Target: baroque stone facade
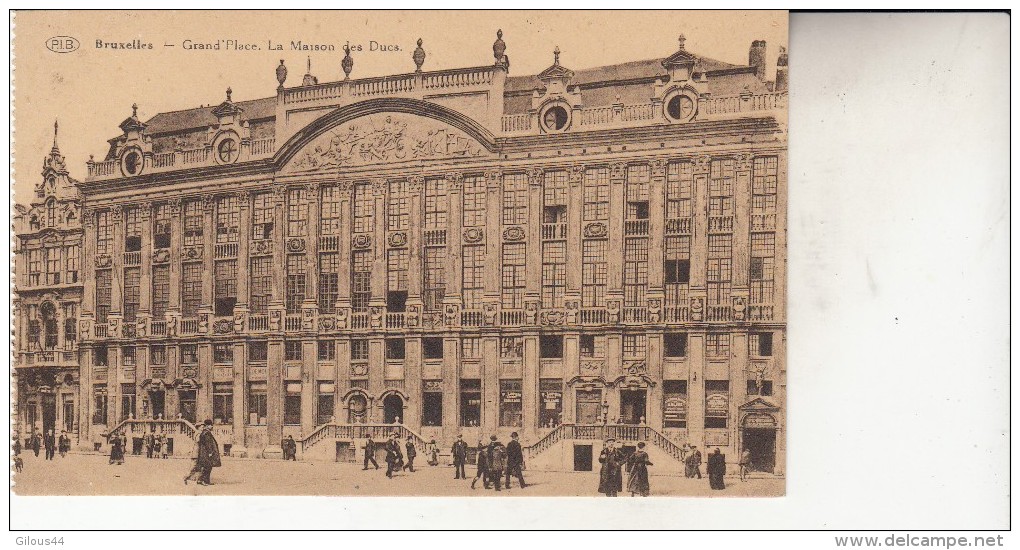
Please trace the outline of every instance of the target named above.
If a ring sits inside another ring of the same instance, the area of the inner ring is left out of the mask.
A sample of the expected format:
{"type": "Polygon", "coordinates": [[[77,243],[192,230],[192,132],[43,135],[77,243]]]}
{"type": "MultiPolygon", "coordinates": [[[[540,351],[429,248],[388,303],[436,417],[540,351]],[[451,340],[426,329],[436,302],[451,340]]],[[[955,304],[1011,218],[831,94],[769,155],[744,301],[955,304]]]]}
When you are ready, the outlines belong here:
{"type": "Polygon", "coordinates": [[[287,87],[284,64],[275,97],[234,103],[230,93],[218,107],[161,114],[143,123],[133,110],[103,161],[89,161],[84,193],[84,286],[80,319],[81,356],[80,441],[89,446],[112,431],[136,434],[164,422],[187,440],[193,422],[212,417],[219,439],[233,452],[275,457],[282,437],[293,434],[303,457],[351,458],[362,438],[398,429],[418,441],[436,440],[445,449],[459,433],[469,440],[519,431],[532,461],[584,468],[585,445],[611,434],[629,444],[640,440],[675,459],[684,443],[725,448],[733,459],[749,447],[763,470],[783,472],[785,411],[786,116],[785,53],[775,82],[763,80],[764,42],[754,42],[747,67],[704,58],[681,48],[667,58],[575,71],[562,66],[558,50],[552,66],[536,76],[510,76],[502,38],[489,65],[429,72],[419,70],[404,75],[320,83],[308,74],[299,86],[287,87]]]}

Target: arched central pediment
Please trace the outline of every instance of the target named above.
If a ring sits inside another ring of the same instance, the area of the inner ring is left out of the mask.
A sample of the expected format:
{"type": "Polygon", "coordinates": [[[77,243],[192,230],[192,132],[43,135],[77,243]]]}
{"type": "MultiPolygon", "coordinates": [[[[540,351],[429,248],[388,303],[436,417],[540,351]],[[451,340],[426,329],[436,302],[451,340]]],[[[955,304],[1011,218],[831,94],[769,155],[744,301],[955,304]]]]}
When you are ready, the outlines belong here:
{"type": "Polygon", "coordinates": [[[496,150],[494,137],[489,131],[470,118],[442,106],[419,100],[387,98],[366,101],[340,108],[317,119],[293,136],[278,152],[275,159],[285,172],[299,172],[333,170],[350,167],[445,159],[468,159],[485,157],[496,150]]]}

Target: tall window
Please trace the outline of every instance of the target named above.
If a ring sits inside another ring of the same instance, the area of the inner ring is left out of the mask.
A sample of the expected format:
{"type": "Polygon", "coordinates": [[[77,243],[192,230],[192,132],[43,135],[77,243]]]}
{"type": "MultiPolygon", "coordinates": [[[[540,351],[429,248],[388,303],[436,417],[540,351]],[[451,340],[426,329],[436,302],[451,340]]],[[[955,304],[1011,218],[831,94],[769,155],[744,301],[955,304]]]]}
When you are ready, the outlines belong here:
{"type": "Polygon", "coordinates": [[[504,177],[503,198],[502,219],[503,225],[519,225],[527,223],[528,219],[528,182],[526,174],[509,174],[504,177]]]}
{"type": "Polygon", "coordinates": [[[326,424],[334,420],[335,402],[335,383],[331,382],[318,382],[318,390],[316,412],[316,425],[321,425],[326,424]]]}
{"type": "Polygon", "coordinates": [[[339,256],[336,252],[320,253],[318,300],[319,302],[319,310],[321,314],[330,314],[334,313],[339,293],[339,256]]]}
{"type": "Polygon", "coordinates": [[[372,252],[369,250],[356,250],[351,253],[352,268],[351,293],[352,305],[354,312],[367,312],[371,295],[372,252]]]}
{"type": "Polygon", "coordinates": [[[137,318],[138,309],[140,304],[140,268],[136,267],[124,268],[123,297],[123,318],[126,323],[133,323],[137,318]]]}
{"type": "Polygon", "coordinates": [[[463,427],[474,427],[480,425],[481,417],[481,379],[461,379],[460,384],[460,425],[463,427]]]}
{"type": "Polygon", "coordinates": [[[302,304],[306,295],[306,259],[304,255],[300,254],[292,254],[287,256],[286,275],[286,310],[288,314],[293,314],[300,313],[302,304]]]}
{"type": "Polygon", "coordinates": [[[643,360],[647,358],[647,337],[643,334],[625,334],[623,337],[623,357],[626,359],[639,360],[643,360]]]}
{"type": "Polygon", "coordinates": [[[107,323],[112,301],[112,271],[108,269],[104,269],[95,271],[96,283],[96,319],[97,323],[107,323]]]}
{"type": "Polygon", "coordinates": [[[394,312],[403,312],[405,309],[405,305],[408,293],[408,257],[409,251],[405,248],[391,249],[387,251],[387,281],[388,285],[387,302],[387,310],[394,312]]]}
{"type": "Polygon", "coordinates": [[[733,195],[734,163],[733,159],[720,159],[711,161],[710,169],[709,190],[709,217],[724,217],[733,216],[733,195]]]}
{"type": "MultiPolygon", "coordinates": [[[[217,260],[214,265],[214,288],[215,314],[219,316],[228,316],[233,315],[233,311],[237,301],[237,259],[230,259],[228,260],[217,260]]],[[[202,265],[195,263],[196,267],[202,265]]]]}
{"type": "Polygon", "coordinates": [[[502,307],[506,309],[523,309],[524,296],[526,281],[526,243],[504,243],[502,249],[502,307]]]}
{"type": "Polygon", "coordinates": [[[272,297],[272,257],[266,256],[254,257],[250,259],[250,309],[252,314],[264,314],[268,313],[268,304],[272,297]]]}
{"type": "Polygon", "coordinates": [[[248,408],[248,425],[265,425],[267,416],[267,382],[249,382],[248,389],[248,408]]]}
{"type": "Polygon", "coordinates": [[[756,157],[753,162],[752,185],[752,203],[751,207],[752,221],[750,272],[750,300],[752,304],[771,304],[774,296],[775,245],[775,232],[762,232],[762,230],[775,230],[775,219],[777,199],[777,179],[778,161],[777,157],[756,157]]]}
{"type": "Polygon", "coordinates": [[[511,380],[500,380],[500,394],[499,404],[500,416],[499,418],[500,426],[507,427],[519,427],[523,425],[522,402],[522,381],[519,379],[511,380]]]}
{"type": "Polygon", "coordinates": [[[323,187],[321,193],[320,233],[324,235],[339,235],[341,232],[342,214],[341,205],[341,196],[339,187],[335,186],[323,187]]]}
{"type": "Polygon", "coordinates": [[[544,308],[559,308],[564,306],[564,298],[566,287],[566,240],[559,241],[548,241],[542,243],[543,252],[542,257],[542,302],[544,308]]]}
{"type": "Polygon", "coordinates": [[[41,275],[43,267],[43,249],[34,249],[28,251],[28,284],[31,286],[39,285],[42,281],[41,275]]]}
{"type": "Polygon", "coordinates": [[[153,214],[153,249],[165,249],[170,247],[172,231],[171,210],[170,205],[166,204],[159,204],[154,207],[153,214]]]}
{"type": "Polygon", "coordinates": [[[113,229],[110,211],[101,211],[96,214],[96,253],[99,255],[107,255],[112,253],[113,249],[113,229]]]}
{"type": "Polygon", "coordinates": [[[57,210],[56,205],[56,199],[50,198],[46,203],[46,226],[51,228],[56,226],[58,222],[57,210]]]}
{"type": "Polygon", "coordinates": [[[184,246],[199,246],[203,244],[204,223],[203,210],[201,201],[195,200],[184,202],[183,238],[184,242],[184,246]]]}
{"type": "Polygon", "coordinates": [[[233,387],[232,383],[213,383],[213,424],[226,425],[232,424],[233,420],[233,387]]]}
{"type": "Polygon", "coordinates": [[[64,281],[67,283],[77,283],[79,278],[80,256],[80,245],[72,245],[65,248],[65,274],[64,281]]]}
{"type": "Polygon", "coordinates": [[[368,340],[362,339],[351,339],[351,357],[352,361],[367,361],[369,356],[369,344],[368,340]]]}
{"type": "Polygon", "coordinates": [[[626,192],[627,200],[626,219],[631,220],[641,220],[649,218],[649,192],[650,170],[647,165],[632,165],[627,167],[627,181],[626,192]]]}
{"type": "Polygon", "coordinates": [[[203,266],[203,262],[187,262],[182,265],[181,291],[182,307],[182,313],[184,317],[196,317],[202,300],[203,266]]]}
{"type": "Polygon", "coordinates": [[[136,388],[135,384],[131,383],[129,384],[121,384],[121,409],[120,420],[125,420],[133,417],[136,409],[136,388]]]}
{"type": "Polygon", "coordinates": [[[645,307],[647,302],[645,298],[648,284],[648,239],[643,237],[625,239],[624,248],[624,307],[645,307]]]}
{"type": "Polygon", "coordinates": [[[773,355],[773,333],[769,332],[763,332],[761,333],[751,333],[749,336],[749,350],[751,355],[759,357],[768,357],[773,355]]]}
{"type": "Polygon", "coordinates": [[[732,258],[732,236],[728,234],[708,235],[708,257],[707,276],[708,304],[713,305],[725,305],[729,303],[730,297],[732,258]]]}
{"type": "Polygon", "coordinates": [[[462,282],[464,305],[464,309],[481,309],[484,290],[485,245],[465,245],[462,252],[462,261],[463,265],[462,282]]]}
{"type": "Polygon", "coordinates": [[[409,226],[410,203],[411,199],[408,190],[409,185],[406,179],[388,182],[389,194],[387,201],[387,229],[391,231],[402,230],[407,230],[409,226]]]}
{"type": "Polygon", "coordinates": [[[592,168],[585,171],[583,186],[583,217],[585,221],[604,221],[609,219],[609,192],[610,174],[608,168],[592,168]]]}
{"type": "Polygon", "coordinates": [[[124,210],[125,228],[125,252],[141,251],[141,247],[142,225],[140,208],[136,207],[129,207],[124,210]]]}
{"type": "Polygon", "coordinates": [[[447,225],[448,203],[447,189],[446,180],[441,178],[431,178],[425,180],[425,229],[446,229],[447,225]]]}
{"type": "Polygon", "coordinates": [[[579,350],[581,358],[598,359],[606,358],[606,335],[581,335],[579,341],[579,350]]]}
{"type": "Polygon", "coordinates": [[[668,164],[666,184],[666,217],[670,219],[691,217],[693,213],[693,164],[689,162],[673,162],[668,164]]]}
{"type": "Polygon", "coordinates": [[[730,346],[730,335],[727,333],[710,333],[706,335],[706,357],[719,359],[724,358],[728,358],[730,346]]]}
{"type": "Polygon", "coordinates": [[[500,337],[500,359],[519,360],[523,358],[523,338],[515,336],[500,337]]]}
{"type": "Polygon", "coordinates": [[[61,273],[60,248],[46,248],[44,251],[46,270],[46,278],[47,284],[53,285],[61,283],[61,273]]]}
{"type": "Polygon", "coordinates": [[[482,353],[482,348],[481,346],[482,342],[481,338],[473,337],[466,337],[461,340],[462,359],[481,359],[482,353]]]}
{"type": "Polygon", "coordinates": [[[666,294],[665,299],[667,307],[674,307],[686,305],[687,300],[687,294],[690,278],[690,236],[667,236],[664,240],[664,278],[666,294]]]}
{"type": "Polygon", "coordinates": [[[180,363],[186,365],[197,365],[199,361],[198,358],[198,346],[195,344],[182,344],[180,347],[180,363]]]}
{"type": "Polygon", "coordinates": [[[486,214],[486,184],[483,177],[475,176],[466,176],[463,180],[463,223],[464,227],[481,226],[485,224],[486,214]]]}
{"type": "Polygon", "coordinates": [[[229,344],[213,344],[213,359],[215,364],[230,365],[233,363],[234,353],[233,345],[229,344]]]}
{"type": "Polygon", "coordinates": [[[774,295],[775,245],[775,233],[770,232],[766,233],[751,233],[750,283],[750,300],[752,304],[772,304],[774,295]]]}
{"type": "Polygon", "coordinates": [[[752,183],[752,214],[768,215],[776,213],[778,159],[774,156],[755,158],[753,162],[752,183]]]}
{"type": "Polygon", "coordinates": [[[424,249],[424,268],[423,293],[424,307],[426,311],[441,311],[446,285],[446,247],[429,246],[424,249]]]}
{"type": "Polygon", "coordinates": [[[260,193],[253,196],[252,223],[252,240],[272,239],[274,231],[275,203],[272,193],[260,193]]]}
{"type": "Polygon", "coordinates": [[[108,397],[106,384],[95,384],[93,387],[93,414],[92,423],[95,425],[103,425],[107,424],[108,418],[108,397]]]}
{"type": "MultiPolygon", "coordinates": [[[[443,395],[441,391],[423,390],[422,421],[422,425],[427,426],[441,426],[443,423],[442,407],[443,395]]],[[[435,381],[433,387],[439,386],[440,382],[435,381]]],[[[430,384],[426,384],[427,389],[430,384]]]]}
{"type": "Polygon", "coordinates": [[[300,188],[295,188],[287,190],[287,235],[291,237],[303,237],[307,235],[308,217],[308,208],[306,204],[306,190],[302,187],[300,188]]]}
{"type": "Polygon", "coordinates": [[[375,203],[373,191],[371,185],[363,182],[355,185],[354,196],[354,222],[353,233],[367,233],[373,230],[374,223],[375,203]]]}
{"type": "Polygon", "coordinates": [[[233,196],[225,196],[217,199],[216,214],[216,244],[234,243],[238,241],[239,223],[240,212],[238,199],[233,196]]]}
{"type": "Polygon", "coordinates": [[[169,266],[165,265],[152,266],[151,274],[152,280],[152,315],[158,319],[164,316],[169,307],[170,294],[169,289],[169,266]]]}
{"type": "Polygon", "coordinates": [[[77,338],[77,315],[76,311],[77,307],[73,302],[68,304],[64,304],[64,343],[66,349],[72,349],[73,348],[77,338]]]}

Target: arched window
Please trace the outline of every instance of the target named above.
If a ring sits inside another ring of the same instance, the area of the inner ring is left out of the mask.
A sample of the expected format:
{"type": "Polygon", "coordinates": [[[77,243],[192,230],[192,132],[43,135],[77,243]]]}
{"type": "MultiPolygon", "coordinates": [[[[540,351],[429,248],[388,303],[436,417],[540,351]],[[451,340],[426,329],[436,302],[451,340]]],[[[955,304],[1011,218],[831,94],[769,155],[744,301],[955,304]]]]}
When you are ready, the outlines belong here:
{"type": "Polygon", "coordinates": [[[349,405],[348,422],[354,424],[359,424],[367,422],[367,407],[368,409],[367,399],[362,394],[358,393],[353,395],[349,400],[349,405]]]}
{"type": "Polygon", "coordinates": [[[58,333],[58,325],[56,317],[56,310],[52,302],[44,302],[40,308],[40,312],[43,320],[44,340],[44,349],[53,349],[57,347],[58,333]]]}
{"type": "Polygon", "coordinates": [[[33,215],[30,219],[30,223],[29,221],[31,231],[36,231],[40,229],[40,224],[39,220],[37,216],[33,215]]]}
{"type": "Polygon", "coordinates": [[[57,224],[57,214],[56,203],[55,199],[51,198],[46,202],[46,223],[47,227],[55,227],[57,224]]]}

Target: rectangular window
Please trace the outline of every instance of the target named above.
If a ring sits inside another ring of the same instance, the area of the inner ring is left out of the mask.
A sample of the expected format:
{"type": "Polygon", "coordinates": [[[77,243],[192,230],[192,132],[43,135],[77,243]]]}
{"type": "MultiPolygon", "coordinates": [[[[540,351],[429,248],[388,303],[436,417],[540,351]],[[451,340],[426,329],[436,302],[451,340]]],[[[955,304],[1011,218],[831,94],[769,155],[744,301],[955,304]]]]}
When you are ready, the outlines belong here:
{"type": "Polygon", "coordinates": [[[327,253],[321,253],[319,257],[319,283],[318,294],[319,310],[320,314],[326,315],[335,313],[336,304],[339,294],[339,257],[338,253],[332,252],[327,253]]]}
{"type": "Polygon", "coordinates": [[[504,243],[502,249],[502,308],[507,309],[522,309],[526,284],[526,243],[504,243]]]}
{"type": "Polygon", "coordinates": [[[169,307],[170,293],[170,274],[168,265],[160,265],[158,266],[152,266],[151,272],[152,282],[152,315],[157,318],[163,318],[169,307]]]}
{"type": "Polygon", "coordinates": [[[773,334],[770,332],[765,332],[763,333],[754,333],[750,334],[749,342],[751,354],[760,357],[767,357],[772,356],[773,350],[773,334]]]}
{"type": "Polygon", "coordinates": [[[306,259],[304,255],[300,254],[292,254],[287,256],[286,275],[286,312],[289,314],[297,314],[301,312],[301,306],[305,299],[306,295],[306,259]]]}
{"type": "Polygon", "coordinates": [[[267,382],[249,382],[247,399],[248,405],[248,425],[265,425],[267,416],[267,382]]]}
{"type": "Polygon", "coordinates": [[[367,361],[369,357],[369,344],[368,340],[362,339],[351,339],[351,357],[352,361],[367,361]]]}
{"type": "Polygon", "coordinates": [[[729,380],[705,380],[705,428],[727,428],[729,413],[728,407],[729,399],[729,380]]]}
{"type": "Polygon", "coordinates": [[[94,348],[93,359],[94,366],[100,367],[104,367],[109,366],[109,355],[108,348],[104,345],[99,345],[94,348]]]}
{"type": "Polygon", "coordinates": [[[101,211],[96,213],[96,255],[108,255],[113,253],[113,230],[111,213],[108,211],[101,211]]]}
{"type": "Polygon", "coordinates": [[[251,258],[250,263],[250,302],[249,306],[252,314],[268,314],[268,304],[272,297],[272,257],[265,256],[251,258]]]}
{"type": "Polygon", "coordinates": [[[323,235],[337,235],[341,234],[342,212],[341,194],[338,186],[322,187],[321,198],[320,227],[320,233],[323,235]]]}
{"type": "Polygon", "coordinates": [[[605,221],[609,219],[609,194],[610,172],[608,168],[592,168],[585,171],[583,186],[583,217],[585,221],[605,221]]]}
{"type": "Polygon", "coordinates": [[[442,359],[444,356],[443,338],[430,337],[430,338],[422,338],[422,351],[424,359],[442,359]]]}
{"type": "Polygon", "coordinates": [[[540,379],[539,384],[540,399],[539,400],[539,423],[541,427],[548,428],[556,427],[562,423],[563,399],[563,382],[559,379],[540,379]]]}
{"type": "Polygon", "coordinates": [[[213,420],[214,424],[223,425],[228,425],[233,423],[233,388],[232,383],[213,383],[213,420]]]}
{"type": "Polygon", "coordinates": [[[167,351],[165,346],[160,345],[150,347],[150,363],[153,365],[167,365],[167,351]]]}
{"type": "Polygon", "coordinates": [[[43,261],[42,257],[43,251],[40,249],[28,250],[28,285],[33,286],[38,285],[42,283],[41,276],[43,265],[43,261]]]}
{"type": "Polygon", "coordinates": [[[606,294],[608,269],[606,256],[608,241],[587,239],[583,241],[582,276],[582,306],[587,308],[604,307],[606,294]]]}
{"type": "Polygon", "coordinates": [[[389,181],[389,195],[387,199],[387,229],[390,231],[407,230],[409,227],[409,220],[411,197],[408,189],[409,185],[407,181],[398,181],[389,181]]]}
{"type": "Polygon", "coordinates": [[[142,225],[140,207],[127,207],[124,211],[124,221],[125,252],[141,251],[142,225]]]}
{"type": "Polygon", "coordinates": [[[66,283],[77,283],[79,279],[80,257],[80,245],[72,245],[65,248],[65,275],[64,279],[66,283]]]}
{"type": "Polygon", "coordinates": [[[462,359],[481,359],[482,353],[482,339],[475,337],[466,337],[461,340],[462,359]]]}
{"type": "Polygon", "coordinates": [[[467,245],[462,248],[462,258],[463,266],[462,281],[464,308],[468,310],[477,310],[482,308],[482,302],[484,295],[485,264],[486,250],[485,245],[467,245]]]}
{"type": "Polygon", "coordinates": [[[708,290],[708,304],[713,305],[726,305],[730,303],[730,285],[732,274],[732,236],[727,234],[709,235],[708,244],[707,286],[708,290]]]}
{"type": "Polygon", "coordinates": [[[182,304],[182,313],[184,317],[196,317],[198,313],[198,309],[202,301],[203,270],[204,266],[202,262],[188,262],[182,264],[181,294],[182,304]]]}
{"type": "Polygon", "coordinates": [[[627,167],[627,175],[626,198],[627,203],[626,212],[626,219],[631,220],[644,220],[649,218],[650,211],[649,206],[649,193],[650,171],[648,165],[633,165],[627,167]]]}
{"type": "Polygon", "coordinates": [[[170,248],[172,231],[172,218],[170,205],[166,204],[159,204],[154,207],[153,212],[153,249],[165,249],[170,248]]]}
{"type": "Polygon", "coordinates": [[[663,419],[665,428],[687,428],[687,421],[688,384],[686,380],[663,380],[663,419]]]}
{"type": "Polygon", "coordinates": [[[129,346],[122,348],[122,362],[124,366],[129,367],[136,365],[136,348],[129,346]]]}
{"type": "Polygon", "coordinates": [[[233,345],[229,344],[214,344],[213,349],[213,355],[214,363],[222,365],[232,365],[234,356],[233,349],[233,345]]]}
{"type": "Polygon", "coordinates": [[[750,288],[750,300],[752,304],[772,303],[774,297],[775,247],[775,233],[751,233],[751,255],[749,268],[750,288]]]}
{"type": "Polygon", "coordinates": [[[542,243],[542,307],[547,308],[564,308],[564,302],[566,286],[566,268],[567,262],[565,241],[548,241],[542,243]]]}
{"type": "Polygon", "coordinates": [[[388,338],[385,340],[386,350],[386,360],[401,361],[405,359],[405,340],[402,338],[388,338]]]}
{"type": "Polygon", "coordinates": [[[335,361],[335,341],[331,340],[318,340],[317,345],[317,361],[335,361]]]}
{"type": "Polygon", "coordinates": [[[716,159],[711,161],[710,169],[709,192],[710,196],[720,197],[733,195],[734,165],[734,159],[716,159]]]}
{"type": "Polygon", "coordinates": [[[543,200],[545,207],[561,206],[566,207],[567,203],[568,176],[567,171],[557,170],[544,173],[543,200]]]}
{"type": "Polygon", "coordinates": [[[775,214],[776,208],[778,158],[773,156],[755,158],[753,162],[752,183],[752,197],[751,214],[756,215],[766,215],[775,214]]]}
{"type": "Polygon", "coordinates": [[[445,294],[446,284],[446,247],[425,247],[424,252],[424,265],[423,298],[425,311],[440,311],[445,294]]]}
{"type": "Polygon", "coordinates": [[[579,353],[582,358],[605,358],[606,354],[606,339],[605,335],[592,335],[581,335],[579,341],[579,353]]]}
{"type": "Polygon", "coordinates": [[[126,420],[135,416],[136,408],[136,386],[132,383],[130,384],[121,384],[121,403],[120,420],[126,420]]]}
{"type": "Polygon", "coordinates": [[[387,283],[389,292],[402,292],[406,298],[408,288],[409,251],[405,248],[387,250],[387,283]]]}
{"type": "Polygon", "coordinates": [[[265,363],[268,358],[268,343],[265,341],[254,341],[248,343],[248,362],[257,363],[265,363]]]}
{"type": "Polygon", "coordinates": [[[526,174],[511,174],[504,177],[503,193],[502,222],[505,225],[520,225],[528,223],[528,183],[526,174]]]}
{"type": "Polygon", "coordinates": [[[666,217],[670,219],[691,217],[693,213],[693,190],[694,186],[693,169],[693,162],[670,162],[667,169],[666,190],[666,217]]]}
{"type": "Polygon", "coordinates": [[[441,178],[430,178],[425,180],[425,229],[447,229],[448,201],[446,180],[441,178]]]}
{"type": "Polygon", "coordinates": [[[523,358],[523,338],[515,336],[500,337],[500,359],[518,360],[523,358]]]}
{"type": "Polygon", "coordinates": [[[289,382],[285,384],[284,409],[283,425],[301,425],[301,383],[289,382]]]}
{"type": "Polygon", "coordinates": [[[112,271],[108,269],[95,270],[96,284],[96,322],[102,324],[107,323],[112,301],[112,271]]]}
{"type": "Polygon", "coordinates": [[[306,198],[306,191],[304,187],[288,189],[287,194],[287,235],[290,237],[303,237],[307,235],[308,223],[308,208],[306,198]]]}
{"type": "Polygon", "coordinates": [[[180,360],[181,364],[191,365],[195,365],[199,363],[198,352],[198,346],[195,344],[184,344],[180,346],[181,359],[180,360]]]}
{"type": "Polygon", "coordinates": [[[728,333],[710,333],[706,335],[706,356],[712,358],[729,358],[730,336],[728,333]]]}
{"type": "Polygon", "coordinates": [[[460,425],[463,427],[476,427],[480,425],[481,417],[481,379],[461,379],[460,384],[460,425]]]}
{"type": "Polygon", "coordinates": [[[258,240],[273,239],[275,221],[275,199],[271,193],[258,193],[253,196],[252,221],[252,240],[258,240]]]}
{"type": "Polygon", "coordinates": [[[199,246],[203,244],[204,222],[202,203],[196,200],[184,202],[183,236],[184,246],[199,246]]]}
{"type": "Polygon", "coordinates": [[[752,396],[752,395],[769,396],[773,395],[773,382],[768,380],[746,380],[747,390],[747,395],[752,396]]]}
{"type": "Polygon", "coordinates": [[[648,238],[626,238],[624,245],[624,279],[623,283],[624,289],[624,307],[647,307],[646,295],[648,284],[648,238]]]}
{"type": "Polygon", "coordinates": [[[134,323],[137,318],[138,309],[140,304],[140,268],[134,267],[124,269],[123,294],[123,320],[127,323],[134,323]]]}
{"type": "Polygon", "coordinates": [[[108,396],[106,384],[95,384],[93,387],[93,414],[92,423],[95,425],[106,425],[108,422],[108,396]]]}
{"type": "Polygon", "coordinates": [[[500,380],[499,422],[501,427],[520,427],[523,425],[522,402],[522,381],[518,379],[514,380],[500,380]]]}
{"type": "Polygon", "coordinates": [[[355,184],[354,195],[354,222],[353,233],[367,233],[373,231],[374,227],[375,204],[374,193],[370,184],[365,182],[355,184]]]}
{"type": "Polygon", "coordinates": [[[436,391],[423,391],[422,425],[427,426],[442,426],[443,420],[443,393],[436,391]]]}
{"type": "Polygon", "coordinates": [[[664,333],[664,356],[674,358],[685,357],[687,353],[687,337],[686,333],[664,333]]]}
{"type": "Polygon", "coordinates": [[[647,358],[647,337],[643,334],[625,334],[622,341],[623,355],[624,359],[639,359],[643,360],[647,358]]]}
{"type": "Polygon", "coordinates": [[[486,184],[484,178],[479,176],[467,176],[463,178],[462,196],[463,204],[463,223],[464,227],[485,226],[487,201],[486,196],[486,184]]]}
{"type": "Polygon", "coordinates": [[[225,196],[217,199],[216,204],[216,244],[234,243],[238,242],[239,223],[240,223],[239,203],[237,198],[233,196],[225,196]]]}
{"type": "Polygon", "coordinates": [[[303,354],[303,345],[301,341],[286,341],[284,346],[285,356],[285,361],[301,361],[303,354]]]}
{"type": "Polygon", "coordinates": [[[353,311],[357,313],[363,313],[368,311],[369,303],[371,296],[372,250],[356,250],[351,253],[352,268],[351,293],[353,311]]]}
{"type": "Polygon", "coordinates": [[[563,355],[563,335],[542,335],[540,338],[540,357],[544,359],[562,359],[563,355]]]}
{"type": "Polygon", "coordinates": [[[316,425],[322,425],[335,421],[335,383],[331,382],[319,382],[318,387],[316,414],[316,425]]]}
{"type": "MultiPolygon", "coordinates": [[[[217,260],[214,265],[214,288],[215,316],[231,316],[237,301],[237,259],[217,260]]],[[[252,258],[253,265],[259,260],[271,260],[267,258],[252,258]]],[[[194,265],[201,269],[201,264],[195,263],[194,265]]],[[[202,282],[199,280],[199,289],[202,282]]]]}
{"type": "Polygon", "coordinates": [[[52,285],[61,284],[61,261],[60,254],[61,250],[58,248],[46,248],[44,250],[46,273],[46,284],[52,285]]]}

